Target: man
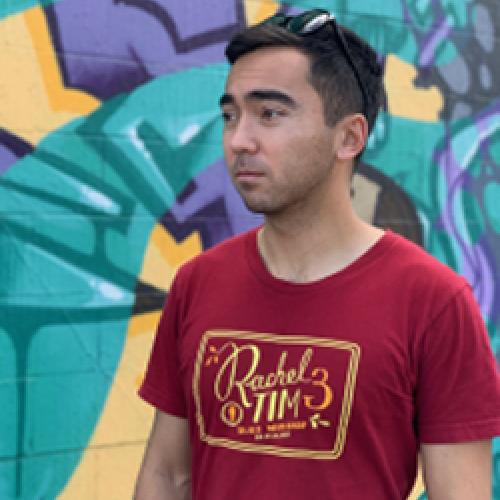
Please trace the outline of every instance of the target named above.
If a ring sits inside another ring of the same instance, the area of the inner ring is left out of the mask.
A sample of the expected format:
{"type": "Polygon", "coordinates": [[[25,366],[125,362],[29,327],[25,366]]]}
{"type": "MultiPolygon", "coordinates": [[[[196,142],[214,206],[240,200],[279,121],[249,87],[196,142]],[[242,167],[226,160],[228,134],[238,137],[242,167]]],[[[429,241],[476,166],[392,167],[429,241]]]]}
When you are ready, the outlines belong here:
{"type": "Polygon", "coordinates": [[[360,221],[351,207],[350,184],[353,166],[364,148],[382,98],[382,73],[373,50],[349,30],[339,26],[326,11],[315,10],[290,18],[278,15],[236,36],[225,51],[232,66],[221,103],[224,121],[224,152],[232,180],[250,210],[265,214],[263,226],[213,248],[184,265],[176,275],[160,325],[140,395],[156,407],[156,417],[138,481],[135,499],[279,500],[328,499],[404,500],[412,488],[420,450],[428,492],[431,500],[489,499],[491,494],[490,439],[500,431],[500,384],[484,327],[467,283],[410,242],[360,221]]]}

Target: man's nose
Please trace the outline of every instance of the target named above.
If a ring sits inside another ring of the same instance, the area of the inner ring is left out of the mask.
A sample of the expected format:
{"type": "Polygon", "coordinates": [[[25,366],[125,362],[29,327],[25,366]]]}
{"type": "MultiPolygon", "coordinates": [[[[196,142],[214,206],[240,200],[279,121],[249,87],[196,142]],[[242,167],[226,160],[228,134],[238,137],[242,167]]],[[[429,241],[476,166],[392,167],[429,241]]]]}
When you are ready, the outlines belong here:
{"type": "Polygon", "coordinates": [[[241,117],[237,124],[235,124],[230,133],[229,141],[229,145],[234,154],[249,153],[255,153],[258,148],[258,144],[255,131],[250,121],[241,117]]]}

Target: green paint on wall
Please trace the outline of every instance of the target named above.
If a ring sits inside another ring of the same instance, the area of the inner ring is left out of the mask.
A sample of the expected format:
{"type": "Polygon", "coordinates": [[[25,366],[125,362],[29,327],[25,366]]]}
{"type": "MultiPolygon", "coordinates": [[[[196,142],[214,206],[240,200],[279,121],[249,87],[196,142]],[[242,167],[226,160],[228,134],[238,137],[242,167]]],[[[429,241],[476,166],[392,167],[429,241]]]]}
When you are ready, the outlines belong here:
{"type": "Polygon", "coordinates": [[[411,14],[413,22],[421,29],[428,30],[432,25],[434,21],[434,17],[432,8],[428,8],[432,6],[432,5],[430,0],[419,0],[415,1],[411,0],[406,0],[406,6],[411,14]]]}
{"type": "Polygon", "coordinates": [[[401,21],[403,20],[403,12],[400,0],[388,0],[381,2],[378,0],[365,0],[362,2],[349,2],[346,0],[293,0],[283,3],[304,9],[323,8],[335,14],[341,14],[349,12],[353,17],[364,16],[381,18],[385,17],[401,21]]]}
{"type": "Polygon", "coordinates": [[[433,174],[435,167],[433,161],[433,156],[444,133],[444,127],[442,123],[420,122],[384,114],[386,141],[378,147],[367,150],[363,157],[365,161],[375,166],[382,172],[391,178],[407,192],[417,205],[426,209],[430,208],[428,201],[432,199],[433,174]]]}
{"type": "Polygon", "coordinates": [[[500,165],[500,136],[498,136],[497,140],[491,143],[489,150],[489,152],[494,162],[498,165],[500,165]]]}
{"type": "Polygon", "coordinates": [[[445,11],[452,19],[454,27],[462,27],[466,25],[469,21],[469,9],[474,0],[441,0],[441,4],[442,4],[445,11]]]}
{"type": "MultiPolygon", "coordinates": [[[[13,355],[12,342],[4,329],[0,328],[0,401],[5,402],[2,406],[2,418],[1,422],[2,426],[0,444],[0,457],[3,459],[16,457],[16,432],[17,404],[18,396],[16,388],[16,382],[12,376],[16,369],[16,357],[13,355]]],[[[1,479],[0,480],[0,493],[2,492],[1,479]]],[[[0,498],[10,498],[5,496],[0,495],[0,498]]]]}
{"type": "Polygon", "coordinates": [[[486,187],[484,193],[484,205],[488,220],[491,225],[496,233],[500,234],[500,182],[490,182],[486,187]]]}
{"type": "Polygon", "coordinates": [[[394,21],[394,20],[403,21],[403,12],[401,0],[386,0],[382,2],[379,0],[365,0],[362,2],[345,2],[346,9],[354,16],[376,16],[378,22],[378,18],[388,18],[394,21]]]}
{"type": "Polygon", "coordinates": [[[472,244],[476,244],[481,237],[484,231],[484,220],[482,216],[481,210],[477,200],[474,195],[466,191],[463,191],[462,196],[462,200],[466,229],[472,244]]]}
{"type": "Polygon", "coordinates": [[[448,64],[458,57],[460,57],[453,42],[445,38],[441,43],[435,50],[435,64],[438,66],[442,66],[448,64]]]}
{"type": "Polygon", "coordinates": [[[3,456],[24,457],[3,473],[9,474],[8,493],[0,498],[13,498],[12,483],[23,498],[55,498],[71,475],[102,411],[122,350],[128,323],[135,300],[135,287],[150,234],[158,219],[165,214],[194,176],[221,158],[222,123],[218,104],[227,72],[226,64],[191,69],[156,79],[128,94],[107,101],[91,115],[74,121],[45,138],[33,153],[18,161],[0,177],[0,209],[3,218],[0,229],[0,274],[0,345],[5,379],[13,380],[12,385],[3,384],[1,395],[12,402],[12,414],[3,412],[2,424],[4,430],[11,426],[12,442],[6,442],[3,456]]]}
{"type": "Polygon", "coordinates": [[[452,141],[452,150],[455,161],[460,165],[465,167],[475,156],[478,146],[478,131],[475,124],[468,119],[460,122],[455,125],[456,132],[453,136],[452,141]]]}
{"type": "Polygon", "coordinates": [[[479,155],[475,155],[474,157],[469,164],[468,168],[468,172],[472,177],[477,178],[478,178],[482,171],[483,170],[484,162],[483,158],[479,155]]]}

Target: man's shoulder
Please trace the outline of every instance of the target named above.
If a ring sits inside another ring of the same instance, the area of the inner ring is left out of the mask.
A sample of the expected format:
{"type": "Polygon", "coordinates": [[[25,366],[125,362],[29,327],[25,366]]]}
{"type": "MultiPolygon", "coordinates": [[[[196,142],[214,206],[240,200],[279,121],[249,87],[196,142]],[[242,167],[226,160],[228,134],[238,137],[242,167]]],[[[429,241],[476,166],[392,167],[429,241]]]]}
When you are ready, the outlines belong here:
{"type": "Polygon", "coordinates": [[[434,289],[438,291],[450,293],[457,292],[467,286],[467,281],[460,275],[447,265],[438,260],[437,258],[429,253],[423,248],[401,236],[394,233],[390,233],[390,239],[391,243],[390,252],[390,264],[388,272],[394,272],[397,277],[407,284],[417,288],[434,289]]]}

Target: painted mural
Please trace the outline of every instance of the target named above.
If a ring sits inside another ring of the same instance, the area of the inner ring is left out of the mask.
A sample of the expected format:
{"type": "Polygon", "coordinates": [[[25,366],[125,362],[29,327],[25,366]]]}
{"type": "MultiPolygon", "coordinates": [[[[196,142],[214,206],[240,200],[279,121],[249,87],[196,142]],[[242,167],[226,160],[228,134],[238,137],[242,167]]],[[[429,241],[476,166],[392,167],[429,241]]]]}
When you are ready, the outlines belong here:
{"type": "MultiPolygon", "coordinates": [[[[495,353],[500,357],[500,65],[500,13],[496,0],[385,0],[381,1],[301,0],[279,3],[268,0],[54,0],[1,0],[0,5],[0,397],[0,499],[130,499],[153,412],[134,395],[142,378],[156,325],[175,270],[182,262],[228,237],[257,225],[261,218],[246,211],[225,172],[220,141],[222,125],[217,104],[228,69],[223,56],[224,46],[234,32],[275,12],[293,12],[312,7],[326,8],[374,45],[385,65],[387,98],[352,188],[355,204],[362,217],[397,231],[416,242],[469,279],[486,321],[495,353]]],[[[494,497],[500,500],[500,442],[494,443],[494,497]]],[[[426,498],[419,480],[411,499],[426,498]]]]}

